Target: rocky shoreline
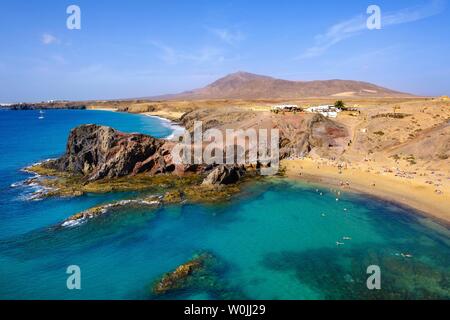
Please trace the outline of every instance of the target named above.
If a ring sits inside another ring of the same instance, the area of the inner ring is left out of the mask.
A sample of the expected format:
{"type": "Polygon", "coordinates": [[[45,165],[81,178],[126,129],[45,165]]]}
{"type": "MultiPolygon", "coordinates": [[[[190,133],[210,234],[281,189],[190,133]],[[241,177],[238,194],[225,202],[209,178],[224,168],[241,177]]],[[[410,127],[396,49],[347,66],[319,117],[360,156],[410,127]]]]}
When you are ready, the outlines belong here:
{"type": "MultiPolygon", "coordinates": [[[[33,197],[36,199],[55,196],[71,197],[91,193],[137,191],[160,197],[160,203],[168,204],[188,202],[217,202],[226,201],[241,191],[241,184],[255,180],[260,169],[258,163],[250,165],[235,165],[179,164],[174,161],[171,152],[177,142],[165,139],[159,139],[143,134],[130,134],[121,132],[109,127],[96,125],[81,125],[70,132],[64,154],[57,159],[51,159],[25,169],[37,175],[27,181],[42,187],[33,197]]],[[[341,144],[342,137],[348,136],[346,130],[320,115],[308,115],[299,123],[282,124],[275,117],[267,123],[252,123],[259,120],[258,116],[249,125],[267,129],[280,128],[280,157],[285,158],[310,152],[311,148],[341,144]]],[[[219,131],[236,121],[236,117],[252,118],[247,111],[236,110],[230,114],[202,113],[202,109],[184,114],[178,121],[190,133],[193,129],[194,121],[203,120],[204,130],[218,125],[219,131]]],[[[115,204],[110,203],[76,214],[61,223],[62,225],[71,226],[106,214],[115,204]]],[[[146,201],[144,197],[133,201],[146,201]]]]}
{"type": "Polygon", "coordinates": [[[160,205],[188,202],[214,202],[227,201],[232,196],[240,192],[241,184],[254,179],[257,175],[257,169],[251,166],[235,165],[187,165],[174,163],[170,151],[175,143],[162,139],[157,139],[147,135],[122,133],[110,127],[94,125],[82,125],[72,130],[69,136],[65,153],[60,158],[47,160],[27,168],[26,171],[36,174],[25,183],[39,184],[42,188],[34,198],[58,196],[80,196],[86,193],[96,193],[134,191],[141,191],[147,194],[138,199],[131,199],[97,206],[71,216],[60,224],[61,227],[71,227],[79,225],[91,219],[102,216],[118,208],[133,206],[156,207],[160,205]]]}

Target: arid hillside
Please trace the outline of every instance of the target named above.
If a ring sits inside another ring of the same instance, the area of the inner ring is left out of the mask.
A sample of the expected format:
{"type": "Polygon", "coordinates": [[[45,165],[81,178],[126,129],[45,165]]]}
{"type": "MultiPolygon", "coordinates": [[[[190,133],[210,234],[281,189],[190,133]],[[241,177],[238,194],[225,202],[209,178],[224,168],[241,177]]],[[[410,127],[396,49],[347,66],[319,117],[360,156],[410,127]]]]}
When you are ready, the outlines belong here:
{"type": "Polygon", "coordinates": [[[237,72],[224,77],[203,88],[172,95],[157,97],[159,99],[187,100],[210,99],[274,99],[279,98],[294,99],[314,97],[407,97],[412,95],[388,89],[366,82],[347,80],[299,81],[291,81],[278,79],[266,76],[258,75],[245,72],[237,72]]]}

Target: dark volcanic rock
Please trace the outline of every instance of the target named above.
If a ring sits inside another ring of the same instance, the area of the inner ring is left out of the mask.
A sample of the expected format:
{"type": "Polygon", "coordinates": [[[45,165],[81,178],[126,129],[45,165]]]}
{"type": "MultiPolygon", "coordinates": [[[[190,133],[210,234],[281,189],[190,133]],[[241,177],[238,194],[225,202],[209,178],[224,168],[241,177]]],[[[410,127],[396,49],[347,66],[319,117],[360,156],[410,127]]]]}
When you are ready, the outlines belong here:
{"type": "Polygon", "coordinates": [[[105,126],[91,125],[82,125],[72,130],[69,137],[65,154],[61,158],[45,163],[46,167],[61,171],[84,175],[90,181],[106,178],[114,178],[129,175],[133,175],[144,172],[149,172],[152,174],[171,172],[175,170],[175,166],[172,162],[170,142],[165,141],[141,134],[126,134],[105,126]]]}
{"type": "Polygon", "coordinates": [[[204,180],[202,184],[205,185],[215,185],[222,184],[227,185],[237,183],[245,174],[246,168],[242,165],[220,165],[213,170],[204,180]]]}

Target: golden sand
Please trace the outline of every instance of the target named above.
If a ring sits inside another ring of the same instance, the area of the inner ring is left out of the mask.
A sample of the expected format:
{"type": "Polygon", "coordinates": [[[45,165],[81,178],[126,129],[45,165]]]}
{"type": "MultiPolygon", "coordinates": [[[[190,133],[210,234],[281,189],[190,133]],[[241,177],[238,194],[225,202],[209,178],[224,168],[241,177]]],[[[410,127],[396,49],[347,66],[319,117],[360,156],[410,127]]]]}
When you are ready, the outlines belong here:
{"type": "Polygon", "coordinates": [[[397,177],[391,173],[380,173],[370,169],[368,166],[360,165],[354,167],[350,166],[339,168],[338,166],[310,159],[303,159],[299,160],[285,160],[282,164],[286,169],[286,173],[288,177],[302,180],[310,182],[314,182],[368,194],[384,199],[405,205],[420,211],[426,215],[430,216],[446,225],[450,225],[450,199],[449,195],[450,189],[447,184],[437,192],[436,186],[428,184],[422,179],[408,179],[401,177],[397,177]]]}

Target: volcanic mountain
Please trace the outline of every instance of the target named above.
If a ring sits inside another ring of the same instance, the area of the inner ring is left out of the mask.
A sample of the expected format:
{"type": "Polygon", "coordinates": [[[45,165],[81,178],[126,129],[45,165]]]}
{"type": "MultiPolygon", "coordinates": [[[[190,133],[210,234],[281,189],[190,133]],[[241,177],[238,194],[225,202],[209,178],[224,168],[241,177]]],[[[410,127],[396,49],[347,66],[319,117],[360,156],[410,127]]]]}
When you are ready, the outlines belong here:
{"type": "Polygon", "coordinates": [[[294,81],[278,79],[272,77],[243,72],[237,72],[226,76],[202,88],[177,94],[166,95],[157,97],[159,99],[187,100],[208,99],[269,99],[288,98],[293,99],[319,97],[408,97],[412,95],[396,91],[365,82],[348,80],[327,80],[305,81],[294,81]]]}

